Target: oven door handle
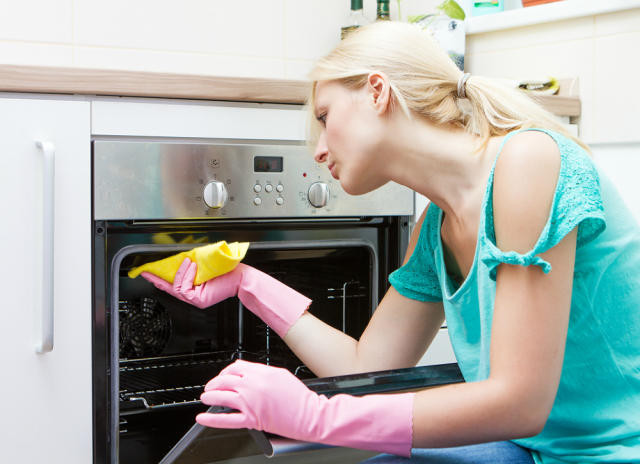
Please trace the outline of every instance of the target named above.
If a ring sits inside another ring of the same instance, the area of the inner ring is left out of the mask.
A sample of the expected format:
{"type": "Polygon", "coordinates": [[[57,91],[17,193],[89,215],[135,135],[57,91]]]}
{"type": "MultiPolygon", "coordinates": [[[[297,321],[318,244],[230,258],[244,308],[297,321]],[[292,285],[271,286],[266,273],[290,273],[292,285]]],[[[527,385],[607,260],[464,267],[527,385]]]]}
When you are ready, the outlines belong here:
{"type": "Polygon", "coordinates": [[[48,141],[36,141],[36,145],[43,153],[43,237],[42,248],[43,252],[42,269],[42,299],[39,317],[39,324],[35,349],[39,354],[53,351],[54,333],[54,231],[55,179],[55,147],[53,143],[48,141]]]}

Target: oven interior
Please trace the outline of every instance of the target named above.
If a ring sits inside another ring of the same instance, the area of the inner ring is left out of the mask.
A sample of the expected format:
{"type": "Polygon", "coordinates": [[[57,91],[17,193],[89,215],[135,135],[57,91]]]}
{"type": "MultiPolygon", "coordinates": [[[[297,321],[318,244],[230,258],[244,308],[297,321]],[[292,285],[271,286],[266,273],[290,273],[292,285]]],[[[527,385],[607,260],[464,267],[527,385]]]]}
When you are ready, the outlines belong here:
{"type": "MultiPolygon", "coordinates": [[[[243,306],[237,297],[230,298],[209,308],[199,309],[158,290],[141,277],[130,279],[126,273],[138,265],[166,257],[179,251],[214,241],[218,237],[209,235],[199,236],[196,244],[157,244],[157,239],[145,243],[144,237],[128,238],[124,247],[115,234],[110,242],[112,253],[106,257],[110,262],[111,284],[105,290],[111,297],[113,309],[104,313],[110,321],[105,321],[106,338],[110,338],[110,376],[104,381],[110,385],[111,394],[107,396],[112,417],[110,421],[111,451],[105,450],[106,454],[118,455],[110,462],[158,462],[191,427],[197,413],[207,409],[198,400],[207,381],[237,358],[287,368],[302,380],[316,377],[271,329],[243,306]]],[[[325,322],[357,339],[362,333],[378,300],[378,252],[365,240],[344,238],[336,240],[274,241],[252,243],[243,262],[267,273],[313,300],[310,311],[325,322]]],[[[245,430],[221,430],[212,435],[219,460],[261,453],[245,430]]],[[[184,240],[188,235],[179,234],[173,238],[184,240]]]]}

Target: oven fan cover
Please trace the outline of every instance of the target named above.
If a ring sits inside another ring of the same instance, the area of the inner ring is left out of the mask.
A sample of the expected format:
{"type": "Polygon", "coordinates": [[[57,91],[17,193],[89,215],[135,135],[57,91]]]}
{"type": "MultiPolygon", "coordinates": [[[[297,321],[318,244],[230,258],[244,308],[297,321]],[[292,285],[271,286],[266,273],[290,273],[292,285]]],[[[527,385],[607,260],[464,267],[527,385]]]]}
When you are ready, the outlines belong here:
{"type": "Polygon", "coordinates": [[[171,336],[172,328],[171,319],[166,309],[156,299],[146,297],[134,299],[121,300],[119,308],[120,342],[120,358],[136,358],[160,355],[166,347],[171,336]]]}

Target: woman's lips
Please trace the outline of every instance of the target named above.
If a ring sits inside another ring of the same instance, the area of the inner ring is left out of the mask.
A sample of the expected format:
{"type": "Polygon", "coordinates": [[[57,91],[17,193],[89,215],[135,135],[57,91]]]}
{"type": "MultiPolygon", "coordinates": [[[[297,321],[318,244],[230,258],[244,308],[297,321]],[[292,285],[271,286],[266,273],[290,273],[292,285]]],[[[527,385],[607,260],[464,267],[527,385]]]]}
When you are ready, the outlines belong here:
{"type": "Polygon", "coordinates": [[[337,173],[335,169],[335,164],[331,164],[327,166],[330,171],[333,178],[338,179],[338,177],[337,173]]]}

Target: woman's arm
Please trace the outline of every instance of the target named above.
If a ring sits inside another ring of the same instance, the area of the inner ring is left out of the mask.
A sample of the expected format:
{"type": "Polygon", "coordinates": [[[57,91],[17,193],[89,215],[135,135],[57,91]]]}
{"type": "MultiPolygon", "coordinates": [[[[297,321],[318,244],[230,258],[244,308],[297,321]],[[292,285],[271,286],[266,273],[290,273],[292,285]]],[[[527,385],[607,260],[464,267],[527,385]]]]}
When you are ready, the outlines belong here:
{"type": "MultiPolygon", "coordinates": [[[[489,378],[483,381],[442,387],[418,392],[414,404],[413,447],[430,447],[451,446],[532,436],[542,431],[554,401],[561,373],[569,317],[577,232],[573,230],[557,245],[540,256],[552,265],[550,274],[544,274],[539,267],[501,264],[498,268],[496,293],[491,340],[491,369],[489,378]]],[[[494,213],[497,244],[502,251],[512,250],[523,253],[529,251],[536,242],[548,218],[558,175],[560,162],[557,146],[548,136],[539,132],[526,132],[514,136],[504,148],[496,167],[494,189],[494,213]]]]}
{"type": "MultiPolygon", "coordinates": [[[[323,322],[309,312],[305,312],[289,330],[284,340],[299,358],[318,376],[330,376],[361,372],[409,367],[415,366],[437,333],[444,319],[444,315],[441,302],[422,302],[406,298],[390,287],[374,314],[360,339],[356,340],[323,322]]],[[[426,213],[426,208],[412,233],[404,262],[406,263],[414,251],[426,213]]],[[[313,311],[313,304],[309,310],[313,311]]]]}
{"type": "Polygon", "coordinates": [[[359,341],[323,322],[308,312],[301,316],[283,339],[299,358],[317,375],[321,377],[390,369],[413,367],[420,359],[437,333],[444,319],[441,303],[422,302],[406,298],[390,286],[359,341]]]}

